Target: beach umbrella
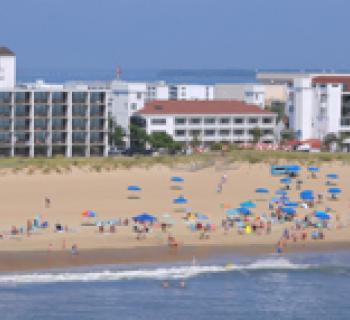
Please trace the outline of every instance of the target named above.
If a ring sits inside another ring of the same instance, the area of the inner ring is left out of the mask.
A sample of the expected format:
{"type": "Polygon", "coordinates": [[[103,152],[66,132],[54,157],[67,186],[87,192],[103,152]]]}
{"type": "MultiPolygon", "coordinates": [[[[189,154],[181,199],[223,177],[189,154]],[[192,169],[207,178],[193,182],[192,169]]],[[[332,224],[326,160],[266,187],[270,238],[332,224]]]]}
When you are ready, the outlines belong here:
{"type": "Polygon", "coordinates": [[[183,178],[179,176],[175,176],[171,177],[171,182],[180,183],[184,182],[184,178],[183,178]]]}
{"type": "Polygon", "coordinates": [[[296,210],[294,208],[290,207],[284,207],[281,209],[282,211],[283,212],[290,215],[294,215],[296,212],[296,210]]]}
{"type": "Polygon", "coordinates": [[[321,170],[317,167],[315,167],[311,166],[310,168],[309,166],[307,170],[312,173],[315,173],[320,171],[321,170]]]}
{"type": "Polygon", "coordinates": [[[334,194],[339,194],[343,191],[339,188],[335,187],[331,188],[328,189],[328,193],[329,193],[333,195],[333,194],[336,195],[334,194]]]}
{"type": "Polygon", "coordinates": [[[185,204],[189,201],[183,196],[178,196],[180,197],[175,198],[173,201],[174,204],[185,204]]]}
{"type": "Polygon", "coordinates": [[[239,215],[240,213],[240,212],[239,208],[231,208],[227,210],[226,213],[226,214],[231,216],[235,215],[239,215]]]}
{"type": "Polygon", "coordinates": [[[250,212],[249,208],[245,207],[240,207],[242,208],[238,208],[239,213],[245,215],[249,215],[251,214],[251,210],[250,212]]]}
{"type": "Polygon", "coordinates": [[[300,192],[300,198],[303,200],[314,200],[314,194],[312,190],[302,190],[304,191],[300,192]]]}
{"type": "Polygon", "coordinates": [[[240,203],[240,206],[244,208],[256,208],[256,204],[250,200],[248,201],[247,201],[240,203]]]}
{"type": "Polygon", "coordinates": [[[334,173],[329,173],[331,174],[327,174],[326,177],[329,179],[335,180],[339,178],[338,174],[334,173]]]}
{"type": "Polygon", "coordinates": [[[288,168],[288,172],[293,173],[298,173],[301,169],[302,168],[298,165],[290,165],[288,168]]]}
{"type": "Polygon", "coordinates": [[[136,185],[132,185],[128,186],[127,190],[130,191],[141,191],[142,189],[142,188],[136,185]]]}
{"type": "Polygon", "coordinates": [[[286,184],[287,185],[291,184],[291,178],[288,177],[280,179],[280,181],[282,184],[286,184]]]}
{"type": "Polygon", "coordinates": [[[269,190],[266,188],[258,188],[254,191],[257,193],[269,193],[269,190]]]}
{"type": "Polygon", "coordinates": [[[329,214],[324,211],[316,211],[315,213],[315,217],[319,218],[318,219],[324,220],[328,220],[332,217],[329,214]]]}
{"type": "Polygon", "coordinates": [[[288,193],[286,190],[280,189],[276,191],[275,194],[278,195],[287,195],[288,193]]]}
{"type": "Polygon", "coordinates": [[[293,207],[295,208],[299,206],[299,203],[298,202],[288,201],[284,203],[284,206],[287,207],[293,207]]]}
{"type": "Polygon", "coordinates": [[[143,213],[139,215],[132,218],[137,222],[154,222],[158,219],[152,215],[151,215],[147,213],[143,213]]]}
{"type": "Polygon", "coordinates": [[[90,219],[90,217],[94,218],[97,217],[97,213],[94,211],[90,210],[86,210],[82,212],[82,216],[85,217],[89,217],[90,219]]]}

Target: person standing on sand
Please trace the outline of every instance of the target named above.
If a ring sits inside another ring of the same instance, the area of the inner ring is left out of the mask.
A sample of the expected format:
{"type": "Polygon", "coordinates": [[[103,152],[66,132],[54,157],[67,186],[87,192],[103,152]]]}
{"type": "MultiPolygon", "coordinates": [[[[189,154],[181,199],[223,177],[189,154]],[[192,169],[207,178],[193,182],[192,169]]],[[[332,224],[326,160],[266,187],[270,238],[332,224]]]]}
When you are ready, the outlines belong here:
{"type": "Polygon", "coordinates": [[[44,199],[45,204],[45,208],[50,208],[51,204],[51,199],[49,197],[45,197],[45,201],[44,199]]]}
{"type": "Polygon", "coordinates": [[[73,244],[71,248],[71,252],[72,256],[74,256],[78,255],[78,248],[76,244],[73,244]]]}

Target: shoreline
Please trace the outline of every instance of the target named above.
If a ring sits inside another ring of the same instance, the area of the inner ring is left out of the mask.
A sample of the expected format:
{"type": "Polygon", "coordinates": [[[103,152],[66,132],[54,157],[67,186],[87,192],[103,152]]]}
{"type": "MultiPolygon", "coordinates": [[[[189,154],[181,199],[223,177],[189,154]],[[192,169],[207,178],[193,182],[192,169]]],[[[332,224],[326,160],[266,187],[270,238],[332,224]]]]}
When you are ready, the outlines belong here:
{"type": "MultiPolygon", "coordinates": [[[[133,264],[152,263],[191,262],[194,256],[197,260],[213,258],[226,255],[259,256],[267,255],[275,253],[274,247],[269,244],[253,245],[204,245],[198,246],[184,246],[179,249],[173,249],[163,246],[151,246],[128,248],[104,249],[85,249],[79,250],[79,254],[73,257],[69,251],[0,251],[0,273],[22,272],[26,272],[42,270],[49,270],[76,267],[89,267],[116,264],[133,264]]],[[[350,241],[346,242],[318,242],[295,243],[289,243],[287,248],[281,255],[292,253],[303,253],[332,252],[350,250],[350,241]]]]}

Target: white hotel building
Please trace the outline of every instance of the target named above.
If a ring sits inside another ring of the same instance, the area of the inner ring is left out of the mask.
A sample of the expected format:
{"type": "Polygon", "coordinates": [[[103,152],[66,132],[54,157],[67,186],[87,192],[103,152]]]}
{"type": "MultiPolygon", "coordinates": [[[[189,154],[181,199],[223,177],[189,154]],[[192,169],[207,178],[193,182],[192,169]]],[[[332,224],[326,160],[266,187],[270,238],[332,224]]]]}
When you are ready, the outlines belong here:
{"type": "Polygon", "coordinates": [[[90,90],[87,86],[53,85],[48,85],[42,82],[38,82],[34,84],[15,85],[15,54],[6,48],[0,48],[0,156],[50,157],[55,156],[63,156],[68,157],[79,156],[83,157],[108,155],[108,123],[107,90],[90,90]]]}
{"type": "Polygon", "coordinates": [[[197,136],[203,146],[208,146],[216,142],[243,143],[248,143],[253,141],[252,130],[257,127],[261,128],[263,135],[260,142],[271,143],[275,143],[275,138],[274,131],[276,122],[277,114],[261,109],[254,105],[250,105],[240,101],[153,101],[145,104],[144,108],[136,114],[144,119],[147,133],[151,134],[155,132],[164,132],[172,136],[174,140],[187,145],[192,141],[194,136],[197,136]]]}

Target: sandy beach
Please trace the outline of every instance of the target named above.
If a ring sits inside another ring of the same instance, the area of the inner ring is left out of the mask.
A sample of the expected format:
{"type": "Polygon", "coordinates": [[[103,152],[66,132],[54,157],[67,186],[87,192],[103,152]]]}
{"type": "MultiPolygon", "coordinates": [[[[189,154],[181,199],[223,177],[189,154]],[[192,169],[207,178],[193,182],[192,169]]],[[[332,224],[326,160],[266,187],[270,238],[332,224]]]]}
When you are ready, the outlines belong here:
{"type": "MultiPolygon", "coordinates": [[[[227,167],[218,163],[212,167],[196,171],[160,166],[145,168],[120,169],[107,172],[91,172],[87,169],[75,169],[69,173],[62,174],[22,173],[2,172],[0,179],[1,189],[0,200],[2,212],[0,226],[3,237],[0,241],[0,271],[23,270],[80,265],[160,261],[189,260],[194,256],[203,257],[224,252],[236,252],[240,254],[264,254],[273,253],[284,229],[288,223],[273,225],[271,234],[238,234],[234,229],[226,235],[221,227],[221,222],[226,216],[227,208],[238,207],[241,201],[251,200],[257,203],[254,213],[268,213],[268,200],[280,186],[280,177],[271,177],[270,166],[264,163],[258,164],[237,163],[227,167]],[[168,234],[161,231],[160,226],[154,226],[145,239],[137,240],[131,224],[127,226],[117,226],[115,233],[99,233],[97,226],[82,226],[88,221],[130,218],[143,212],[149,212],[160,220],[163,214],[169,213],[176,223],[169,231],[181,245],[175,252],[167,246],[168,234]],[[173,204],[173,199],[181,194],[189,200],[185,206],[195,212],[199,212],[208,216],[212,224],[217,226],[216,230],[211,232],[209,239],[200,239],[198,232],[191,231],[182,219],[183,214],[177,211],[177,206],[173,204]],[[35,230],[29,237],[26,233],[15,235],[9,234],[12,227],[25,228],[28,219],[34,219],[38,214],[50,224],[48,228],[35,230]],[[172,190],[171,175],[184,177],[183,190],[172,190]],[[138,185],[143,188],[139,193],[139,199],[129,199],[130,192],[126,188],[130,185],[138,185]],[[217,193],[216,188],[224,172],[228,178],[221,193],[217,193]],[[98,215],[96,219],[83,218],[81,214],[84,210],[94,210],[98,215]],[[272,191],[269,195],[259,195],[254,192],[257,187],[265,187],[272,191]],[[54,226],[57,222],[67,228],[68,232],[54,232],[54,226]],[[72,257],[69,250],[74,243],[80,251],[78,256],[72,257]],[[50,208],[45,208],[45,197],[49,197],[51,202],[50,208]]],[[[301,176],[304,182],[302,189],[310,189],[325,195],[324,201],[313,208],[323,210],[328,207],[333,209],[339,217],[337,224],[332,222],[324,240],[308,240],[286,246],[288,251],[327,250],[348,249],[350,242],[349,215],[350,191],[347,184],[350,179],[350,166],[332,162],[320,165],[320,172],[316,179],[312,179],[304,166],[301,176]],[[330,200],[326,192],[325,175],[332,172],[337,173],[340,177],[336,185],[344,190],[337,201],[330,200]]],[[[289,194],[292,199],[299,200],[299,193],[293,185],[289,194]]]]}

